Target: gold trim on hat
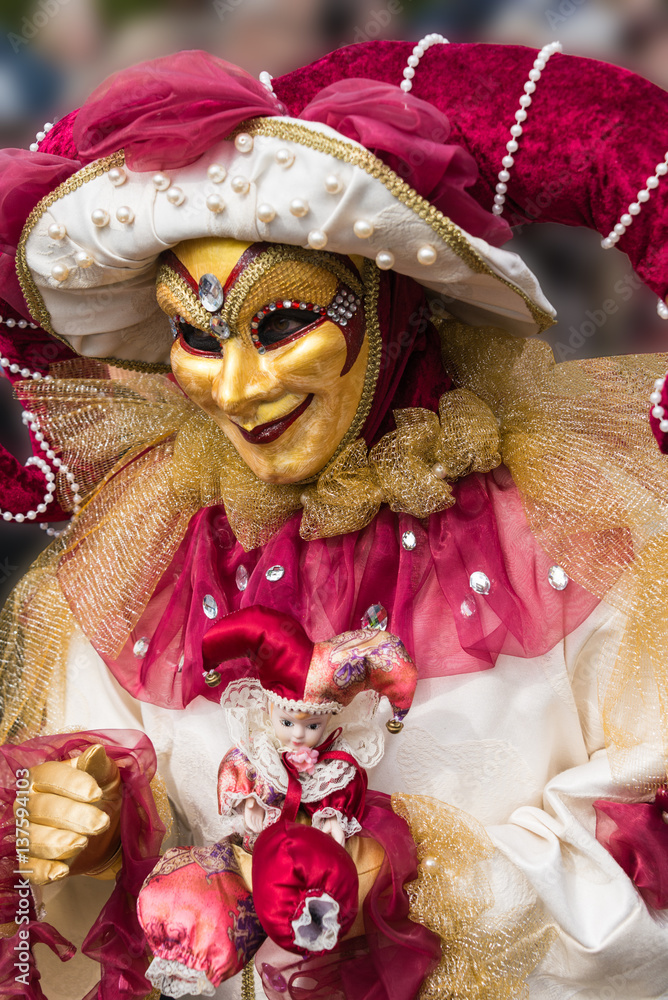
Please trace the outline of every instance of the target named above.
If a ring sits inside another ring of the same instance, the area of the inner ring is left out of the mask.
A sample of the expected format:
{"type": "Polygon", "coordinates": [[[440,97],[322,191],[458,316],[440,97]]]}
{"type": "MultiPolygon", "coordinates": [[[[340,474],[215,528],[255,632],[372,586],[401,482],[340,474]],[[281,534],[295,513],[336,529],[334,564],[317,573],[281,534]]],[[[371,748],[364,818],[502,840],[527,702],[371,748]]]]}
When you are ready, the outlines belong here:
{"type": "Polygon", "coordinates": [[[430,226],[433,230],[474,272],[487,274],[505,285],[522,298],[541,333],[554,324],[554,317],[536,304],[526,292],[512,282],[496,273],[473,247],[464,232],[444,214],[418,193],[381,160],[365,148],[324,134],[308,126],[278,118],[265,118],[259,117],[240,124],[231,134],[230,138],[241,132],[264,136],[285,139],[327,154],[361,169],[371,176],[379,180],[394,197],[430,226]]]}

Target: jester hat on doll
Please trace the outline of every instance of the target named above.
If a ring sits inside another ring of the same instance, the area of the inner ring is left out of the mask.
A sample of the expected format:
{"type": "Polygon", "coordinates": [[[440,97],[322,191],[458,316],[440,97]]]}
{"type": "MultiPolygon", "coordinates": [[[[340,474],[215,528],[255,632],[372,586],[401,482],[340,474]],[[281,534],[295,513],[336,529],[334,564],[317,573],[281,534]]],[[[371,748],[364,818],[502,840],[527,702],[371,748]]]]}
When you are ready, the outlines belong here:
{"type": "Polygon", "coordinates": [[[229,660],[247,656],[256,668],[260,685],[269,701],[283,709],[323,714],[341,712],[360,692],[371,691],[388,698],[393,715],[386,725],[390,732],[399,732],[412,701],[418,676],[416,667],[399,637],[377,630],[361,629],[343,633],[326,641],[313,643],[298,622],[290,615],[261,606],[252,606],[233,613],[220,620],[205,634],[203,642],[203,659],[207,683],[215,685],[225,677],[220,665],[229,660]]]}

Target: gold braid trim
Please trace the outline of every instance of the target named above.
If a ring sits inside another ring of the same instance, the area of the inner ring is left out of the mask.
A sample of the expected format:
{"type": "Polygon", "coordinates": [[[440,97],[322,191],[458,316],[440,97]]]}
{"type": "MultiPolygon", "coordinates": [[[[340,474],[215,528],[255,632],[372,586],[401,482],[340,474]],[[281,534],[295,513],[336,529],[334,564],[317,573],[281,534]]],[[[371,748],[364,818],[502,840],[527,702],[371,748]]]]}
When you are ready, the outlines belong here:
{"type": "Polygon", "coordinates": [[[507,279],[498,275],[482,258],[459,227],[412,188],[376,156],[361,146],[331,137],[299,123],[283,121],[280,117],[264,118],[260,117],[243,122],[231,133],[230,139],[241,132],[270,137],[282,138],[327,154],[339,160],[356,166],[381,182],[394,198],[410,209],[421,219],[476,273],[485,274],[508,287],[524,301],[528,311],[542,332],[554,324],[555,320],[551,315],[543,310],[520,288],[507,279]]]}
{"type": "MultiPolygon", "coordinates": [[[[423,981],[418,1000],[513,1000],[529,996],[525,980],[546,954],[556,936],[556,927],[547,923],[536,902],[499,912],[486,872],[489,861],[510,866],[495,849],[482,825],[470,815],[432,798],[395,793],[392,797],[392,809],[407,822],[416,845],[419,865],[417,879],[405,886],[410,902],[410,918],[426,926],[441,938],[442,957],[438,967],[423,981]]],[[[525,881],[517,872],[515,878],[522,878],[527,896],[532,895],[525,881]]]]}
{"type": "Polygon", "coordinates": [[[252,958],[246,965],[242,971],[241,988],[241,1000],[255,1000],[254,971],[254,961],[252,958]]]}

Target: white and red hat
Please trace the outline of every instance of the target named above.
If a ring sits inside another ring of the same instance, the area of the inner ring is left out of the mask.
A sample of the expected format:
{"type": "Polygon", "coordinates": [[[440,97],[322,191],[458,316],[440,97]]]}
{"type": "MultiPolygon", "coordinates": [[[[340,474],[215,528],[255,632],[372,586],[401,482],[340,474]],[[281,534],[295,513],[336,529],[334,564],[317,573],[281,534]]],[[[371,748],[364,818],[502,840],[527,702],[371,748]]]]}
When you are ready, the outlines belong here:
{"type": "Polygon", "coordinates": [[[246,656],[254,664],[261,687],[271,702],[285,709],[307,711],[314,713],[337,713],[349,705],[359,693],[370,690],[389,699],[394,717],[386,724],[391,732],[398,732],[411,705],[418,677],[417,668],[401,640],[392,634],[372,629],[361,629],[343,633],[323,642],[313,643],[299,623],[288,614],[260,606],[253,606],[234,612],[216,623],[206,634],[203,641],[203,659],[208,684],[220,683],[225,677],[219,666],[226,661],[246,656]]]}

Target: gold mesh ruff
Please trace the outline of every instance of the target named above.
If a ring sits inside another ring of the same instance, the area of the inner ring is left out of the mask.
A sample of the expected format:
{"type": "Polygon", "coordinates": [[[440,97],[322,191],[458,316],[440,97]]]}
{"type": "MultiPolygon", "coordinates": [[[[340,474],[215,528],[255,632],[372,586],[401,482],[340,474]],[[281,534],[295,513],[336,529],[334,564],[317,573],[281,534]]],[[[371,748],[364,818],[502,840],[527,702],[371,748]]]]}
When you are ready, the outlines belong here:
{"type": "Polygon", "coordinates": [[[408,824],[417,849],[419,878],[405,886],[410,902],[410,918],[428,927],[441,938],[442,957],[438,966],[425,980],[419,993],[419,1000],[514,1000],[528,998],[527,977],[547,953],[556,935],[554,926],[547,923],[537,902],[499,912],[486,873],[488,863],[499,856],[484,829],[472,816],[430,797],[394,794],[391,806],[408,824]]]}
{"type": "Polygon", "coordinates": [[[444,362],[453,379],[484,400],[498,420],[501,433],[501,455],[519,489],[532,530],[547,553],[576,582],[627,616],[621,636],[612,635],[598,662],[599,699],[613,776],[642,794],[650,795],[665,779],[668,754],[668,617],[665,613],[665,595],[668,589],[668,458],[659,453],[648,422],[648,400],[655,378],[668,367],[668,354],[600,358],[556,364],[548,346],[538,341],[520,341],[494,330],[476,332],[458,323],[440,322],[444,362]]]}
{"type": "Polygon", "coordinates": [[[0,743],[20,743],[44,731],[46,724],[45,707],[48,699],[51,711],[57,716],[62,715],[67,653],[75,622],[72,614],[58,586],[53,570],[62,548],[61,540],[57,540],[39,558],[12,593],[0,615],[0,641],[2,645],[3,668],[0,672],[0,703],[2,707],[2,720],[0,724],[0,743]]]}
{"type": "MultiPolygon", "coordinates": [[[[54,381],[21,383],[17,394],[37,414],[55,448],[75,473],[85,505],[64,536],[43,554],[13,594],[0,619],[3,668],[0,673],[4,738],[14,740],[43,732],[47,691],[51,719],[62,690],[67,644],[76,622],[104,654],[118,655],[179,546],[191,517],[204,506],[223,503],[234,533],[246,550],[265,544],[296,511],[302,511],[301,533],[304,538],[328,537],[362,528],[372,520],[382,503],[422,518],[453,503],[449,482],[471,471],[487,471],[503,459],[518,484],[532,529],[547,552],[577,582],[628,616],[622,634],[612,637],[599,662],[600,701],[614,776],[648,795],[665,779],[668,735],[668,616],[662,614],[668,563],[667,459],[658,453],[647,422],[647,400],[657,374],[668,367],[668,355],[600,359],[556,365],[546,344],[440,321],[445,366],[459,387],[441,398],[438,415],[419,408],[396,413],[397,428],[368,451],[361,438],[345,443],[315,483],[283,487],[258,481],[214,422],[163,375],[124,371],[82,358],[53,367],[54,381]],[[445,467],[445,480],[431,470],[436,462],[445,467]]],[[[71,491],[59,476],[58,495],[64,506],[72,503],[71,491]]]]}

